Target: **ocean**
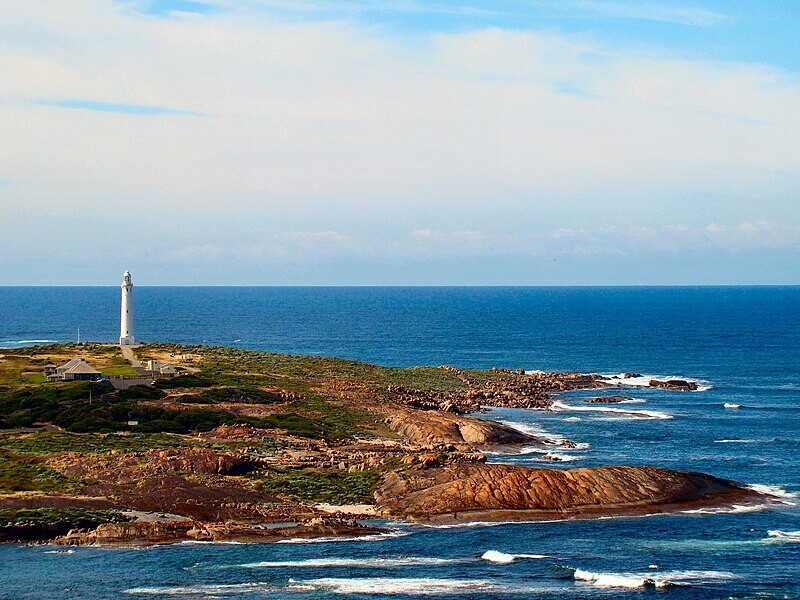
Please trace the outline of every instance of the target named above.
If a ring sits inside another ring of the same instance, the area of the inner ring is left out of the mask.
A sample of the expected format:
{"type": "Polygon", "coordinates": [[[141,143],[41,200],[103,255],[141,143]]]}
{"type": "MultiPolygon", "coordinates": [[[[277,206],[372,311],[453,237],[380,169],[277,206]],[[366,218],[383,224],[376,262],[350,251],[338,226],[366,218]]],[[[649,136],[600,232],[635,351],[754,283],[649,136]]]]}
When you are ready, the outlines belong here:
{"type": "MultiPolygon", "coordinates": [[[[0,598],[230,597],[235,598],[416,598],[436,595],[457,598],[631,598],[800,598],[800,287],[594,288],[344,288],[136,287],[134,334],[138,340],[223,345],[280,352],[339,356],[393,366],[450,365],[472,368],[500,367],[616,374],[631,372],[643,374],[618,389],[562,393],[553,412],[493,409],[484,416],[577,443],[549,457],[538,451],[489,456],[491,461],[550,468],[585,467],[609,464],[649,465],[710,473],[772,492],[772,504],[631,518],[427,527],[391,523],[394,533],[357,540],[321,540],[267,545],[187,544],[139,549],[63,548],[13,545],[0,546],[0,598]],[[696,380],[701,390],[685,394],[636,386],[653,376],[696,380]],[[626,404],[592,405],[582,399],[600,394],[629,396],[626,404]]],[[[0,287],[0,348],[77,339],[112,342],[119,336],[119,287],[0,287]]]]}

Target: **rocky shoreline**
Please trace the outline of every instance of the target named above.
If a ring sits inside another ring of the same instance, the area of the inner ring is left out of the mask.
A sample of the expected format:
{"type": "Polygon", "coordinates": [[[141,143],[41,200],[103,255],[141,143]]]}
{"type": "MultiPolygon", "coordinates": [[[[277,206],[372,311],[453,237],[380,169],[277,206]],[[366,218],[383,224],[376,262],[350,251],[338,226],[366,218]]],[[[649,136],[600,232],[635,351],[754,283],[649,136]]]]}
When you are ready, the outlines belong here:
{"type": "MultiPolygon", "coordinates": [[[[415,521],[518,520],[640,514],[746,502],[765,503],[766,498],[733,482],[698,473],[684,473],[649,467],[615,466],[565,471],[486,464],[486,452],[515,452],[524,447],[574,447],[573,443],[525,433],[503,424],[468,415],[488,406],[548,410],[554,393],[577,389],[599,389],[617,385],[602,376],[500,369],[469,371],[451,367],[398,369],[316,357],[294,357],[221,348],[184,347],[164,344],[150,346],[142,357],[174,362],[192,359],[185,376],[162,382],[168,392],[153,388],[118,390],[97,384],[83,397],[81,383],[29,385],[0,389],[8,415],[0,413],[0,422],[22,422],[33,393],[52,409],[40,413],[61,419],[0,433],[0,541],[52,542],[69,545],[133,545],[184,542],[272,542],[296,538],[384,534],[387,529],[362,522],[375,517],[415,521]],[[76,423],[69,411],[90,415],[76,423]],[[98,426],[112,433],[91,431],[98,426]]],[[[0,360],[12,364],[54,362],[53,351],[73,354],[81,350],[95,361],[116,350],[103,346],[72,346],[25,349],[0,360]]],[[[677,391],[695,391],[698,385],[681,380],[652,380],[650,386],[677,391]]],[[[606,395],[587,402],[620,403],[630,398],[606,395]]]]}

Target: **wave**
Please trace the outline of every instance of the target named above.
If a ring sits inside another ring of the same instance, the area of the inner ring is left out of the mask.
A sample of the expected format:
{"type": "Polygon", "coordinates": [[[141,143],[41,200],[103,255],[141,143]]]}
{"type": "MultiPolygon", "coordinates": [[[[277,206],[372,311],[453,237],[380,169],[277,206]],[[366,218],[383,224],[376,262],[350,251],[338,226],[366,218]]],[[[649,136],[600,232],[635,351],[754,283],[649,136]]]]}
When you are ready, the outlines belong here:
{"type": "Polygon", "coordinates": [[[484,560],[501,564],[509,564],[519,559],[538,559],[551,558],[547,555],[531,554],[509,554],[494,550],[488,550],[480,557],[484,560]]]}
{"type": "Polygon", "coordinates": [[[673,586],[710,583],[715,581],[731,579],[735,577],[732,573],[716,571],[676,571],[660,573],[613,573],[593,572],[575,568],[574,576],[576,580],[585,581],[597,587],[616,588],[636,588],[650,586],[661,588],[673,586]]]}
{"type": "Polygon", "coordinates": [[[650,387],[650,380],[657,380],[663,381],[674,380],[680,380],[698,384],[695,392],[704,392],[712,389],[714,387],[708,381],[680,376],[650,375],[642,375],[638,377],[633,377],[625,378],[623,373],[618,374],[603,375],[601,381],[610,385],[630,387],[650,387]]]}
{"type": "Polygon", "coordinates": [[[768,533],[771,542],[772,540],[776,541],[795,543],[800,543],[800,531],[789,531],[773,530],[769,530],[768,533]]]}
{"type": "Polygon", "coordinates": [[[384,541],[388,539],[403,537],[409,535],[409,532],[395,531],[391,532],[351,537],[337,537],[333,536],[329,537],[303,538],[291,538],[277,541],[278,544],[306,544],[325,543],[348,542],[371,542],[384,541]]]}
{"type": "Polygon", "coordinates": [[[245,542],[233,541],[218,541],[196,540],[185,540],[180,542],[180,544],[185,545],[245,545],[245,542]]]}
{"type": "Polygon", "coordinates": [[[474,579],[414,578],[320,578],[298,582],[291,582],[289,587],[300,590],[317,591],[326,591],[336,594],[391,595],[407,594],[412,595],[462,595],[478,592],[487,592],[503,590],[502,586],[486,580],[474,579]]]}
{"type": "Polygon", "coordinates": [[[766,537],[743,539],[684,539],[663,541],[641,542],[640,545],[646,548],[667,548],[670,552],[679,551],[696,553],[701,552],[709,552],[720,553],[728,549],[742,548],[767,545],[800,543],[800,531],[769,530],[766,537]]]}
{"type": "MultiPolygon", "coordinates": [[[[583,450],[587,449],[591,446],[586,443],[579,443],[573,444],[563,437],[546,431],[538,425],[527,423],[512,421],[501,421],[502,424],[532,436],[540,438],[544,438],[543,442],[548,445],[555,446],[561,446],[565,450],[583,450]],[[570,447],[563,447],[568,445],[570,447]]],[[[525,454],[542,451],[541,447],[525,446],[516,453],[525,454]]]]}
{"type": "Polygon", "coordinates": [[[714,440],[714,443],[732,443],[743,444],[766,443],[771,443],[777,441],[777,438],[763,438],[759,439],[730,439],[714,440]]]}
{"type": "Polygon", "coordinates": [[[769,504],[764,504],[742,505],[734,504],[728,507],[714,507],[694,509],[680,511],[685,514],[736,514],[765,511],[769,508],[769,504]]]}
{"type": "Polygon", "coordinates": [[[462,560],[456,559],[425,557],[356,558],[331,557],[327,558],[309,559],[293,561],[268,561],[221,566],[215,568],[245,568],[249,569],[266,568],[321,568],[352,567],[375,568],[384,568],[410,566],[421,566],[425,565],[432,566],[464,562],[462,560]]]}
{"type": "Polygon", "coordinates": [[[633,418],[661,420],[671,419],[674,417],[667,413],[649,410],[642,410],[622,409],[604,405],[596,406],[574,406],[559,402],[553,402],[552,407],[557,410],[576,412],[596,412],[612,414],[623,416],[629,416],[633,418]]]}
{"type": "Polygon", "coordinates": [[[435,529],[456,529],[478,527],[494,527],[508,525],[529,525],[533,524],[538,525],[548,523],[557,523],[566,522],[570,519],[565,518],[563,519],[531,520],[488,521],[468,521],[453,523],[438,524],[424,523],[414,524],[424,528],[435,529]]]}
{"type": "Polygon", "coordinates": [[[742,408],[742,404],[727,403],[723,403],[725,404],[723,405],[725,409],[738,409],[742,408]]]}
{"type": "Polygon", "coordinates": [[[191,585],[183,586],[163,586],[141,587],[130,588],[123,591],[124,594],[135,595],[154,595],[177,596],[206,596],[235,595],[253,592],[268,592],[277,590],[276,586],[263,582],[257,582],[253,583],[191,585]]]}
{"type": "Polygon", "coordinates": [[[566,462],[572,462],[576,461],[585,460],[587,456],[576,455],[572,455],[561,453],[552,452],[548,452],[538,459],[537,458],[537,462],[547,462],[551,463],[566,462]]]}
{"type": "Polygon", "coordinates": [[[53,344],[58,343],[58,340],[46,339],[34,339],[30,340],[0,340],[0,348],[12,348],[18,346],[33,344],[53,344]]]}
{"type": "Polygon", "coordinates": [[[779,486],[771,485],[751,484],[744,486],[752,490],[771,497],[773,498],[777,498],[780,503],[794,506],[798,504],[794,500],[800,496],[798,493],[790,492],[779,486]]]}

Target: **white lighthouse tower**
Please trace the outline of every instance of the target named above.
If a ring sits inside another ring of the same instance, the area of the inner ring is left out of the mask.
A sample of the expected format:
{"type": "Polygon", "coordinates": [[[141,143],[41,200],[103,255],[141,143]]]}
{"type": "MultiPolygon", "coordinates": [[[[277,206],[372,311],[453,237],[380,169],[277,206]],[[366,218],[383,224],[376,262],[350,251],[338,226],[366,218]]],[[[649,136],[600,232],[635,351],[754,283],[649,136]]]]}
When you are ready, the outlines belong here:
{"type": "Polygon", "coordinates": [[[121,286],[121,324],[119,345],[133,345],[135,342],[132,332],[133,328],[133,311],[132,292],[133,286],[130,272],[126,271],[123,275],[121,286]]]}

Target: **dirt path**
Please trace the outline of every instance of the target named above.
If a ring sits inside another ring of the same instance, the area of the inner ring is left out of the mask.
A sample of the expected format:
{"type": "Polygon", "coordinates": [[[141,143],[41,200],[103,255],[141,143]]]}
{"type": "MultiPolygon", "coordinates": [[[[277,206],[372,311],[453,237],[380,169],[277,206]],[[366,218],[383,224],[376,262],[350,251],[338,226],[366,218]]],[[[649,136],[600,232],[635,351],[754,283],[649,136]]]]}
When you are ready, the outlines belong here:
{"type": "Polygon", "coordinates": [[[134,354],[133,349],[138,347],[138,345],[121,345],[120,348],[123,356],[130,364],[133,369],[141,373],[147,372],[146,371],[140,361],[136,358],[134,354]]]}

